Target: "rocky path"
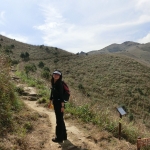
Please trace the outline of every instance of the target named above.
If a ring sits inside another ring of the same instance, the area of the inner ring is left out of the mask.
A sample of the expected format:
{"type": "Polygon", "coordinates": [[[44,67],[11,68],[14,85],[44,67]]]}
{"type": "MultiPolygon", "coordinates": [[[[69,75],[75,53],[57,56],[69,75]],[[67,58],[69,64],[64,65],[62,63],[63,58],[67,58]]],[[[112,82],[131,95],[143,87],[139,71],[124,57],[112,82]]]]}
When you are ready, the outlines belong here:
{"type": "MultiPolygon", "coordinates": [[[[126,141],[122,142],[121,142],[114,138],[110,139],[113,141],[107,141],[108,136],[105,132],[97,133],[94,134],[98,134],[97,140],[95,141],[91,137],[91,129],[89,125],[88,124],[89,130],[89,131],[83,127],[83,126],[76,123],[73,119],[69,119],[65,120],[67,131],[68,136],[68,140],[67,140],[62,143],[56,143],[52,142],[51,138],[55,137],[55,127],[56,123],[54,110],[47,108],[46,108],[42,106],[37,103],[37,93],[35,88],[33,87],[28,87],[28,86],[24,84],[20,84],[19,79],[13,76],[13,80],[17,80],[15,82],[17,86],[23,88],[24,92],[24,96],[21,96],[21,98],[26,105],[31,109],[39,113],[40,114],[46,114],[48,117],[50,122],[50,126],[49,127],[45,125],[38,126],[38,129],[35,129],[39,131],[44,128],[45,131],[48,131],[48,134],[45,135],[43,141],[44,139],[44,143],[42,147],[37,149],[40,150],[135,150],[136,148],[127,142],[126,141]],[[98,139],[99,141],[98,143],[97,141],[98,139]]],[[[39,135],[31,135],[35,138],[37,137],[37,139],[34,139],[34,141],[36,140],[38,141],[38,136],[39,138],[41,136],[39,132],[39,135]]],[[[34,150],[38,150],[35,148],[31,149],[34,150]]]]}
{"type": "MultiPolygon", "coordinates": [[[[84,133],[71,123],[65,121],[68,135],[68,140],[64,141],[65,142],[61,144],[55,143],[52,142],[50,138],[49,140],[49,141],[45,146],[45,150],[51,149],[52,150],[61,150],[59,149],[66,150],[93,150],[91,149],[97,150],[101,150],[99,146],[98,146],[93,142],[89,141],[91,140],[86,137],[88,137],[88,133],[84,133]]],[[[55,124],[56,120],[55,119],[55,115],[53,111],[46,108],[44,108],[40,106],[35,102],[37,101],[30,101],[24,100],[25,104],[29,106],[30,108],[35,110],[41,113],[46,113],[49,117],[51,123],[51,127],[50,136],[51,138],[54,137],[55,133],[55,124]]]]}
{"type": "Polygon", "coordinates": [[[51,140],[55,135],[55,127],[56,123],[54,110],[47,108],[43,107],[37,103],[36,93],[36,89],[33,87],[27,87],[27,85],[23,84],[18,83],[20,82],[16,82],[18,87],[19,87],[23,88],[24,92],[23,96],[21,96],[21,98],[27,106],[33,110],[37,111],[39,113],[44,113],[48,115],[51,124],[50,133],[50,138],[46,140],[46,144],[45,142],[43,149],[42,147],[41,150],[101,150],[101,149],[94,141],[90,140],[88,132],[83,131],[76,126],[75,125],[73,121],[67,121],[65,120],[67,131],[68,136],[68,140],[67,140],[62,143],[55,143],[51,140]]]}

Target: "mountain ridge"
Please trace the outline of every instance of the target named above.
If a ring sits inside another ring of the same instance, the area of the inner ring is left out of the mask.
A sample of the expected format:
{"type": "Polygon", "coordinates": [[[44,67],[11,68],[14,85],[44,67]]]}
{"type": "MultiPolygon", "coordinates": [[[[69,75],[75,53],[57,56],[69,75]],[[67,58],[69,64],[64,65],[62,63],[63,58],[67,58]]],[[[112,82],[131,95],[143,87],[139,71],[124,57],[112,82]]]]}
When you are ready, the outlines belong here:
{"type": "Polygon", "coordinates": [[[124,55],[132,58],[145,64],[146,66],[146,64],[150,65],[150,43],[142,44],[130,41],[126,41],[121,44],[117,44],[115,43],[108,46],[102,49],[94,51],[91,51],[86,54],[91,55],[107,54],[110,53],[115,54],[124,55]]]}

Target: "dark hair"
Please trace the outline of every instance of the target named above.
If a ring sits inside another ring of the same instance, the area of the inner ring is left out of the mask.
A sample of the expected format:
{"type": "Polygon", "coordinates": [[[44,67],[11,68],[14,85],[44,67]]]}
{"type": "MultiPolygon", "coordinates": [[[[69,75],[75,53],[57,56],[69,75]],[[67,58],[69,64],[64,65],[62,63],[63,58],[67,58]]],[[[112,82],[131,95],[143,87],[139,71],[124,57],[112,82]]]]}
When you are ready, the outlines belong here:
{"type": "MultiPolygon", "coordinates": [[[[62,72],[58,70],[54,70],[57,71],[59,71],[61,73],[60,77],[57,81],[57,82],[61,82],[62,80],[62,72]]],[[[53,74],[52,73],[51,84],[53,87],[54,81],[53,74]]]]}

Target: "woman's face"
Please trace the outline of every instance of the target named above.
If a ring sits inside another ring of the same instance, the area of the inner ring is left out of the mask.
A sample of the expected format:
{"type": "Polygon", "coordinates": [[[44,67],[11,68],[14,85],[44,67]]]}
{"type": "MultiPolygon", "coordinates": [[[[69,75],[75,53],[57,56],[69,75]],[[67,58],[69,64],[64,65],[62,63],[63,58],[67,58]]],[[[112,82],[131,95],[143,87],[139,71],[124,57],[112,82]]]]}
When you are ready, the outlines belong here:
{"type": "Polygon", "coordinates": [[[54,80],[58,80],[60,77],[60,75],[58,74],[53,74],[53,76],[54,80]]]}

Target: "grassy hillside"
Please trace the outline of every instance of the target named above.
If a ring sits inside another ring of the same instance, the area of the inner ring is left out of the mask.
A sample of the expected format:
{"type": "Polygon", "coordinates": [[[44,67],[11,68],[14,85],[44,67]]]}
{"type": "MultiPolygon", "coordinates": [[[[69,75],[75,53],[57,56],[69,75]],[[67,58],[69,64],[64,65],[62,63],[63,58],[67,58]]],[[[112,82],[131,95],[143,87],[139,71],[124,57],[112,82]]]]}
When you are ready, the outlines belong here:
{"type": "MultiPolygon", "coordinates": [[[[128,113],[132,113],[134,116],[138,116],[139,118],[143,118],[148,119],[150,111],[150,103],[149,99],[150,91],[150,68],[146,67],[135,61],[127,57],[121,57],[113,55],[103,54],[103,55],[83,57],[77,57],[70,59],[64,65],[64,59],[58,63],[58,68],[62,68],[63,71],[66,75],[68,79],[69,84],[76,89],[77,89],[85,95],[90,98],[92,102],[100,102],[99,110],[101,107],[109,107],[113,108],[119,105],[124,105],[128,113]]],[[[50,61],[46,63],[53,64],[50,61]]]]}
{"type": "MultiPolygon", "coordinates": [[[[76,55],[70,53],[63,50],[51,47],[39,46],[34,46],[26,44],[21,43],[1,36],[0,44],[1,44],[0,50],[5,52],[13,60],[18,60],[17,70],[24,72],[25,66],[33,65],[30,67],[37,68],[33,71],[29,71],[29,76],[34,76],[34,78],[39,79],[44,79],[49,86],[49,82],[50,76],[46,80],[42,75],[44,67],[48,68],[49,69],[48,73],[49,75],[56,69],[62,70],[64,79],[68,84],[72,90],[72,95],[71,100],[75,105],[88,104],[90,107],[89,111],[96,112],[97,114],[108,111],[110,116],[117,117],[118,119],[118,114],[116,111],[116,107],[121,106],[124,108],[127,113],[126,120],[129,124],[132,120],[135,126],[140,122],[150,131],[150,119],[149,121],[150,113],[150,68],[144,65],[129,57],[122,55],[115,54],[108,53],[110,54],[88,55],[84,56],[76,55]],[[21,52],[29,52],[29,59],[25,60],[20,57],[21,52]],[[38,66],[41,61],[45,64],[43,68],[38,66]],[[11,51],[6,50],[6,47],[11,47],[11,51]],[[78,93],[80,93],[80,97],[78,97],[78,93]],[[48,50],[45,49],[48,48],[48,50]]],[[[115,117],[111,120],[114,121],[115,117]]],[[[146,48],[145,51],[149,51],[146,48]]],[[[113,126],[113,131],[115,128],[113,126]]],[[[86,107],[83,108],[86,110],[86,107]]]]}
{"type": "Polygon", "coordinates": [[[42,60],[54,58],[60,57],[64,57],[72,55],[72,53],[70,53],[64,50],[60,49],[56,47],[52,47],[48,46],[40,45],[39,46],[33,45],[28,44],[16,41],[15,39],[13,40],[5,37],[1,35],[0,36],[0,45],[1,51],[2,51],[6,54],[10,56],[13,60],[17,60],[17,61],[21,60],[21,56],[20,58],[21,53],[25,53],[27,52],[31,55],[29,56],[31,60],[42,60]]]}
{"type": "Polygon", "coordinates": [[[112,44],[102,49],[95,51],[88,52],[89,55],[93,55],[105,53],[103,54],[112,53],[128,56],[132,58],[136,59],[136,61],[140,61],[140,62],[145,64],[146,65],[150,66],[150,43],[142,44],[137,43],[128,41],[126,42],[125,42],[121,44],[112,44]]]}
{"type": "Polygon", "coordinates": [[[24,66],[30,64],[34,64],[37,68],[36,72],[36,76],[41,78],[40,74],[43,70],[37,66],[41,60],[47,68],[48,67],[51,73],[55,68],[62,70],[65,80],[67,80],[70,86],[77,90],[88,97],[92,101],[99,102],[103,106],[108,106],[112,107],[120,105],[124,105],[126,108],[126,110],[139,118],[147,119],[149,115],[150,109],[149,94],[150,96],[150,69],[143,65],[128,57],[121,56],[113,54],[106,54],[85,56],[81,56],[75,55],[59,49],[50,48],[48,53],[43,45],[43,49],[38,46],[34,46],[26,44],[21,43],[13,40],[2,37],[4,41],[1,41],[1,49],[5,50],[4,49],[10,45],[14,45],[13,52],[10,56],[12,60],[15,58],[20,61],[19,68],[24,70],[24,66]],[[28,61],[23,61],[20,57],[21,52],[25,52],[27,51],[30,56],[28,61]]]}
{"type": "Polygon", "coordinates": [[[129,48],[132,47],[134,47],[140,45],[139,43],[131,42],[132,41],[128,41],[126,42],[125,42],[121,44],[112,44],[102,49],[95,51],[91,51],[87,53],[90,54],[95,54],[106,53],[110,53],[108,52],[112,53],[117,52],[124,51],[129,48]]]}

